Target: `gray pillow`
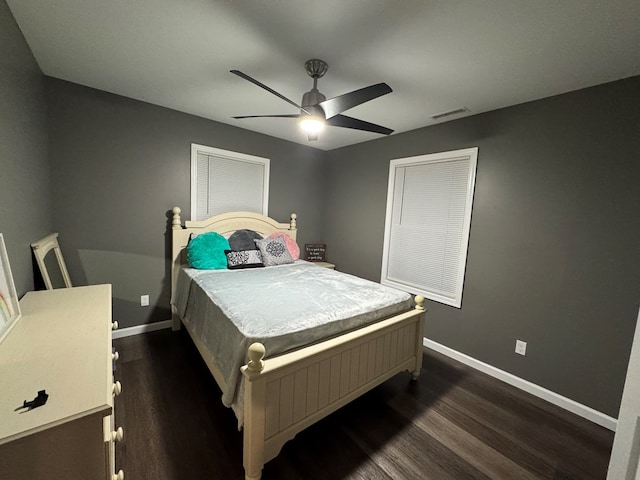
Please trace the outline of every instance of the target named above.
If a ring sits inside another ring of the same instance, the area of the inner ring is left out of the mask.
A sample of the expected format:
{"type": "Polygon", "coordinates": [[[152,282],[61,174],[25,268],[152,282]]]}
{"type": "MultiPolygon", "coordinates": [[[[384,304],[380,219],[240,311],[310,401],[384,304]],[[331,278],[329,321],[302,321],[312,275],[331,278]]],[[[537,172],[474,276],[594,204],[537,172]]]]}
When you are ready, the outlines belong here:
{"type": "Polygon", "coordinates": [[[230,247],[230,249],[235,251],[256,250],[257,248],[254,240],[258,239],[262,239],[262,235],[252,230],[246,229],[236,230],[228,239],[230,247]]]}
{"type": "Polygon", "coordinates": [[[274,237],[257,240],[254,240],[263,257],[263,262],[265,266],[270,266],[294,263],[294,261],[287,248],[284,238],[280,236],[281,237],[274,237]]]}

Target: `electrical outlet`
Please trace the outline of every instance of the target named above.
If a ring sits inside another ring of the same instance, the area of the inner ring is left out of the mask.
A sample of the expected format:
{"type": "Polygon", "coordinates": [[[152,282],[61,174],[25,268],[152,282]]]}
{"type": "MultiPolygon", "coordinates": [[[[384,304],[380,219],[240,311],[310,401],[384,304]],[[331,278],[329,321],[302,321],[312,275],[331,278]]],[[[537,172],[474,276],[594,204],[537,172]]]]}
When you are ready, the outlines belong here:
{"type": "Polygon", "coordinates": [[[140,305],[143,306],[149,306],[149,295],[142,295],[140,298],[140,305]]]}
{"type": "Polygon", "coordinates": [[[521,355],[526,355],[526,351],[527,343],[523,341],[519,340],[516,340],[515,352],[521,355]]]}

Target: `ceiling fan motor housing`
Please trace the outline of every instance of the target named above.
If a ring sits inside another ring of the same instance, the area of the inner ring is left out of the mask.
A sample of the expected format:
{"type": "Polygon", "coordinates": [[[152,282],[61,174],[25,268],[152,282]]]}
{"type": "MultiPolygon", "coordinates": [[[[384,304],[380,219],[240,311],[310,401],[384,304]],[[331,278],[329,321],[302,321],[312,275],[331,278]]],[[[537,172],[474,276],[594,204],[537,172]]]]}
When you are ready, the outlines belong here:
{"type": "Polygon", "coordinates": [[[303,107],[304,111],[301,111],[302,116],[307,112],[312,115],[320,116],[325,120],[325,114],[323,109],[318,104],[326,99],[325,95],[324,95],[314,88],[304,94],[301,102],[301,106],[303,107]]]}
{"type": "Polygon", "coordinates": [[[308,75],[313,78],[314,82],[312,89],[304,94],[301,103],[302,108],[301,115],[308,114],[315,116],[321,117],[323,121],[326,119],[324,111],[318,104],[326,99],[325,95],[319,92],[317,88],[317,80],[325,75],[328,69],[328,64],[324,61],[320,59],[310,59],[305,64],[305,69],[308,75]]]}

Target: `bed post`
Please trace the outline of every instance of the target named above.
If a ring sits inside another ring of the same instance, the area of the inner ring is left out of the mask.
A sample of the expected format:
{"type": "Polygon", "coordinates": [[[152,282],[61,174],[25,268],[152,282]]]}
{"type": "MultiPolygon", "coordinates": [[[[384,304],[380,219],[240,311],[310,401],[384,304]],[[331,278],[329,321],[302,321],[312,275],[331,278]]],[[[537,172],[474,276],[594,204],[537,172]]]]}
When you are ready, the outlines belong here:
{"type": "Polygon", "coordinates": [[[290,225],[289,230],[292,231],[296,231],[297,229],[297,214],[295,213],[291,213],[290,218],[290,225]]]}
{"type": "MultiPolygon", "coordinates": [[[[173,295],[175,291],[177,277],[180,266],[180,252],[177,246],[174,231],[182,229],[181,214],[181,208],[176,206],[172,210],[173,215],[172,218],[172,241],[171,280],[171,295],[173,295]]],[[[170,306],[172,318],[172,330],[176,331],[180,329],[181,323],[180,319],[175,310],[175,307],[172,303],[170,306]]]]}
{"type": "Polygon", "coordinates": [[[243,453],[243,463],[245,471],[245,480],[260,480],[265,461],[264,459],[265,435],[266,386],[264,381],[260,381],[261,372],[264,368],[265,347],[260,343],[252,343],[248,349],[248,364],[242,367],[241,371],[245,378],[244,414],[243,453]]]}
{"type": "Polygon", "coordinates": [[[182,228],[181,219],[181,211],[180,207],[175,206],[172,210],[173,215],[172,220],[172,229],[180,229],[182,228]]]}
{"type": "Polygon", "coordinates": [[[423,355],[424,317],[424,313],[426,310],[424,305],[425,297],[421,295],[417,295],[414,300],[416,304],[415,309],[422,312],[419,318],[418,333],[416,343],[416,364],[414,369],[411,374],[413,380],[417,380],[420,374],[423,359],[423,355]]]}

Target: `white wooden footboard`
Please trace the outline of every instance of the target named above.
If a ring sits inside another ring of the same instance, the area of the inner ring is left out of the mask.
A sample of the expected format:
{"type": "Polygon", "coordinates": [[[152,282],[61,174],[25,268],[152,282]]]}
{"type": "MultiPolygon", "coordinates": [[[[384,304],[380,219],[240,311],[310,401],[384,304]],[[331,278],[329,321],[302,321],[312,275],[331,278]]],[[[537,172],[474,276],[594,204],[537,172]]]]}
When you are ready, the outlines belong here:
{"type": "Polygon", "coordinates": [[[416,379],[419,374],[422,363],[424,297],[417,296],[415,309],[329,340],[286,354],[264,360],[265,350],[263,345],[254,342],[249,348],[249,363],[241,369],[245,378],[244,461],[246,480],[259,480],[264,464],[276,456],[286,441],[291,439],[299,432],[400,372],[408,369],[416,379]]]}

